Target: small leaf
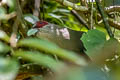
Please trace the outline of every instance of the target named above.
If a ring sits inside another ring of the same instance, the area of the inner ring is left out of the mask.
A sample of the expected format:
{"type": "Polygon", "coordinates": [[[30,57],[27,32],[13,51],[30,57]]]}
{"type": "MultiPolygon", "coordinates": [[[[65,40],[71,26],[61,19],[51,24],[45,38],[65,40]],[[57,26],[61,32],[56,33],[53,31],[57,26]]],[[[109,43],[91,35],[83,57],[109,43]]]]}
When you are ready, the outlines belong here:
{"type": "Polygon", "coordinates": [[[1,7],[0,8],[0,15],[5,14],[6,14],[6,12],[5,8],[1,7]]]}
{"type": "Polygon", "coordinates": [[[16,0],[7,0],[7,5],[11,8],[9,10],[10,12],[14,11],[16,6],[15,7],[16,3],[16,0]]]}
{"type": "Polygon", "coordinates": [[[14,56],[18,57],[22,57],[22,58],[27,60],[30,61],[37,63],[40,65],[47,67],[48,67],[53,70],[56,71],[56,70],[61,68],[63,65],[63,63],[59,61],[54,60],[51,56],[50,58],[49,56],[38,52],[26,51],[16,51],[14,55],[14,56]]]}
{"type": "Polygon", "coordinates": [[[0,43],[0,56],[5,54],[6,53],[10,51],[10,47],[7,45],[1,42],[0,43]]]}
{"type": "Polygon", "coordinates": [[[5,17],[4,17],[6,14],[6,9],[2,7],[0,7],[0,20],[5,19],[5,17]]]}
{"type": "Polygon", "coordinates": [[[52,12],[59,12],[66,13],[70,13],[70,10],[66,9],[61,9],[63,8],[59,9],[56,9],[52,12]]]}
{"type": "Polygon", "coordinates": [[[52,13],[49,13],[49,15],[55,18],[60,19],[62,16],[57,15],[52,13]]]}
{"type": "Polygon", "coordinates": [[[39,18],[31,14],[25,14],[24,17],[24,19],[28,22],[32,24],[34,24],[38,21],[40,21],[39,18]]]}
{"type": "Polygon", "coordinates": [[[4,31],[0,30],[0,39],[5,41],[8,42],[9,42],[10,37],[9,39],[9,37],[4,31]]]}
{"type": "Polygon", "coordinates": [[[34,34],[38,32],[38,29],[30,29],[29,31],[28,29],[27,36],[35,35],[34,34]]]}
{"type": "Polygon", "coordinates": [[[81,56],[80,56],[73,52],[65,50],[59,47],[55,44],[47,41],[35,38],[28,38],[30,39],[25,39],[21,40],[18,42],[18,46],[22,46],[29,47],[41,50],[42,51],[44,51],[53,55],[56,55],[64,59],[66,59],[80,65],[86,65],[86,63],[85,59],[81,56]]]}

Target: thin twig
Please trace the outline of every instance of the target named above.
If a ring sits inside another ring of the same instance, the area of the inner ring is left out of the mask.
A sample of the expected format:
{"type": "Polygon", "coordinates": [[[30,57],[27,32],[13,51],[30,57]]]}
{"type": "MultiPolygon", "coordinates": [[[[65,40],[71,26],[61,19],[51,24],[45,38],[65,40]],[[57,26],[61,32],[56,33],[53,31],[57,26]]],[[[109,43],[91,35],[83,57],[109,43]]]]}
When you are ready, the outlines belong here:
{"type": "Polygon", "coordinates": [[[119,12],[120,10],[120,6],[108,6],[110,7],[106,7],[105,10],[107,13],[116,11],[119,12]]]}
{"type": "Polygon", "coordinates": [[[93,0],[92,0],[91,9],[91,21],[90,26],[92,30],[93,28],[93,0]]]}
{"type": "MultiPolygon", "coordinates": [[[[79,6],[69,1],[65,0],[64,1],[64,3],[62,2],[63,0],[53,0],[56,1],[61,4],[65,6],[73,8],[74,10],[78,10],[84,12],[89,12],[89,8],[85,6],[79,6]],[[75,6],[74,7],[74,5],[75,5],[75,6]]],[[[120,11],[120,6],[109,6],[111,7],[107,7],[103,10],[105,10],[105,12],[110,13],[108,12],[113,12],[114,11],[114,7],[116,11],[120,11]]],[[[96,10],[94,7],[93,10],[96,10]]]]}
{"type": "MultiPolygon", "coordinates": [[[[115,28],[120,30],[120,22],[115,21],[114,19],[108,18],[108,22],[111,27],[115,28]]],[[[98,14],[97,17],[99,21],[101,20],[101,15],[98,14]]],[[[102,22],[100,22],[100,23],[101,23],[102,22]]]]}
{"type": "Polygon", "coordinates": [[[12,28],[13,31],[10,38],[10,43],[11,47],[16,47],[16,42],[17,44],[16,38],[17,36],[18,26],[20,22],[18,17],[17,17],[13,25],[13,30],[12,28]]]}
{"type": "Polygon", "coordinates": [[[65,6],[70,7],[76,10],[83,11],[88,11],[89,9],[88,8],[84,6],[80,6],[68,1],[69,0],[63,0],[65,1],[61,0],[53,0],[58,2],[65,6]]]}
{"type": "Polygon", "coordinates": [[[107,20],[106,17],[107,16],[103,13],[105,12],[103,11],[101,6],[99,0],[95,0],[96,2],[97,7],[99,12],[100,12],[101,16],[103,19],[104,24],[107,31],[110,37],[113,37],[114,36],[111,30],[107,20]]]}
{"type": "Polygon", "coordinates": [[[33,12],[33,16],[34,15],[38,17],[39,17],[40,10],[40,6],[41,0],[35,0],[34,7],[35,8],[33,12]]]}
{"type": "MultiPolygon", "coordinates": [[[[13,31],[10,38],[10,44],[12,47],[16,47],[17,40],[16,36],[17,38],[18,27],[21,21],[21,24],[23,22],[22,19],[23,21],[22,16],[22,11],[19,4],[19,0],[16,0],[16,13],[17,17],[13,25],[13,30],[12,28],[13,31]]],[[[22,30],[25,31],[25,28],[22,30]]]]}
{"type": "Polygon", "coordinates": [[[42,14],[42,20],[46,19],[45,18],[44,12],[45,14],[44,9],[44,0],[41,0],[41,2],[42,12],[43,16],[42,14]]]}
{"type": "Polygon", "coordinates": [[[25,37],[28,29],[28,28],[26,24],[25,25],[25,21],[24,21],[22,12],[21,7],[19,1],[20,0],[16,0],[16,10],[17,8],[16,12],[17,10],[17,15],[21,23],[21,25],[20,29],[21,29],[23,34],[24,34],[25,37]]]}
{"type": "Polygon", "coordinates": [[[81,24],[83,24],[89,31],[89,28],[87,22],[78,14],[75,10],[71,10],[72,14],[78,19],[81,24]]]}

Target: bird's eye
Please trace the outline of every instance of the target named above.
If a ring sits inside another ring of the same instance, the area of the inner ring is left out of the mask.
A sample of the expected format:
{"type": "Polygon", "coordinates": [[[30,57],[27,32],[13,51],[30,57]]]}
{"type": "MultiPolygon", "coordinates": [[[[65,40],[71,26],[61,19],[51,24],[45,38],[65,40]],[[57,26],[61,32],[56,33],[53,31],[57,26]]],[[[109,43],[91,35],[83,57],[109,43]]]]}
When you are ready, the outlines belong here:
{"type": "Polygon", "coordinates": [[[43,22],[40,22],[41,25],[43,22]]]}

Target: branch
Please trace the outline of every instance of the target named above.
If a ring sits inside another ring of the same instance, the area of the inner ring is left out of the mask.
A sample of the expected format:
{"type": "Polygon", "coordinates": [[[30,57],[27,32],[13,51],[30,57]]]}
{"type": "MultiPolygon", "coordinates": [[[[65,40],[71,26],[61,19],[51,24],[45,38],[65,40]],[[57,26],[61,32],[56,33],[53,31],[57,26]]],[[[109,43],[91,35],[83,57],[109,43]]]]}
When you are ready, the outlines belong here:
{"type": "Polygon", "coordinates": [[[76,17],[81,24],[83,24],[89,31],[89,27],[86,21],[74,10],[71,10],[72,14],[76,17]]]}
{"type": "Polygon", "coordinates": [[[35,8],[33,12],[33,16],[34,15],[38,17],[39,17],[40,9],[41,0],[35,0],[34,7],[35,8]]]}
{"type": "MultiPolygon", "coordinates": [[[[83,11],[84,12],[88,12],[89,10],[87,7],[83,6],[79,6],[73,3],[66,0],[53,0],[58,2],[65,6],[70,7],[71,7],[75,10],[83,11]]],[[[112,6],[105,8],[105,12],[109,13],[110,12],[116,11],[120,11],[120,6],[112,6]]],[[[110,24],[111,26],[116,28],[119,29],[120,29],[120,24],[108,19],[109,24],[108,25],[110,24]]],[[[94,7],[93,10],[96,10],[94,7]]],[[[100,17],[101,19],[101,16],[100,17]]],[[[111,32],[111,31],[110,30],[110,32],[111,32]]]]}
{"type": "MultiPolygon", "coordinates": [[[[53,0],[56,1],[60,3],[65,6],[73,8],[75,10],[83,11],[84,12],[88,12],[89,10],[87,7],[83,6],[79,6],[73,3],[66,0],[53,0]]],[[[120,11],[120,6],[112,6],[105,8],[105,12],[110,13],[108,12],[113,12],[115,10],[116,11],[120,11]]],[[[111,26],[116,28],[119,29],[120,29],[120,24],[115,22],[108,19],[108,20],[107,24],[109,22],[108,26],[110,23],[111,26]],[[113,24],[114,24],[114,25],[113,26],[113,24]]],[[[112,33],[110,29],[109,31],[111,33],[112,33]]],[[[94,7],[93,10],[96,10],[94,7]]],[[[101,17],[100,16],[100,18],[101,18],[101,17]]],[[[105,18],[105,20],[106,20],[106,19],[105,18]]]]}
{"type": "MultiPolygon", "coordinates": [[[[120,30],[120,22],[115,21],[114,19],[108,18],[108,22],[110,26],[120,30]]],[[[97,17],[98,20],[100,21],[101,19],[101,15],[98,14],[97,17]]],[[[100,22],[100,23],[101,23],[102,22],[100,22]]]]}
{"type": "Polygon", "coordinates": [[[21,27],[19,27],[22,32],[24,35],[24,36],[28,36],[26,35],[28,28],[25,23],[23,16],[22,10],[20,5],[19,0],[16,0],[16,10],[17,8],[16,12],[17,10],[17,15],[20,21],[21,25],[21,27]]]}
{"type": "Polygon", "coordinates": [[[88,8],[84,6],[80,6],[66,0],[54,0],[60,3],[65,6],[70,7],[76,10],[83,11],[88,11],[89,9],[88,8]]]}
{"type": "Polygon", "coordinates": [[[109,17],[108,21],[111,26],[115,28],[120,30],[120,22],[119,24],[116,20],[115,22],[114,19],[110,19],[109,17]]]}
{"type": "Polygon", "coordinates": [[[120,6],[109,6],[111,7],[106,7],[105,10],[107,13],[116,11],[119,12],[120,10],[120,6]]]}
{"type": "Polygon", "coordinates": [[[104,23],[106,29],[110,37],[113,37],[112,31],[111,31],[110,27],[106,18],[106,15],[104,13],[104,11],[103,11],[101,6],[99,0],[94,0],[96,1],[96,5],[98,9],[98,10],[100,13],[104,23]]]}
{"type": "Polygon", "coordinates": [[[12,47],[16,47],[16,43],[17,43],[16,39],[18,30],[18,27],[20,23],[21,22],[23,30],[23,34],[25,32],[26,35],[26,31],[24,26],[23,25],[22,12],[19,2],[19,0],[16,0],[16,13],[17,17],[13,25],[13,30],[12,28],[13,31],[10,38],[10,44],[12,47]]]}
{"type": "Polygon", "coordinates": [[[17,44],[16,38],[17,36],[18,26],[20,22],[19,18],[17,17],[13,25],[12,31],[13,29],[13,31],[10,38],[10,43],[11,47],[16,47],[16,42],[17,44]]]}
{"type": "Polygon", "coordinates": [[[16,12],[12,12],[8,14],[4,14],[0,16],[0,20],[9,20],[14,17],[16,16],[16,12]]]}
{"type": "MultiPolygon", "coordinates": [[[[83,11],[84,12],[88,12],[89,10],[90,9],[85,6],[79,6],[73,3],[66,0],[53,0],[56,1],[65,6],[73,8],[75,10],[83,11]]],[[[116,11],[120,11],[120,6],[109,6],[111,7],[106,7],[105,10],[105,12],[109,13],[110,12],[116,11]]],[[[94,7],[93,10],[96,10],[94,7]]]]}

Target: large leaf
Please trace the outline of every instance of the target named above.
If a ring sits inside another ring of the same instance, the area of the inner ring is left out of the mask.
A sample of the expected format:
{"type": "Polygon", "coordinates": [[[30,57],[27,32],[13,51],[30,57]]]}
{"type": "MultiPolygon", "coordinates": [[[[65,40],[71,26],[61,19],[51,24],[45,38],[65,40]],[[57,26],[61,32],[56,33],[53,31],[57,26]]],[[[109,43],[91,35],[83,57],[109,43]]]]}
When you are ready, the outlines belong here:
{"type": "Polygon", "coordinates": [[[17,62],[15,60],[2,58],[0,56],[0,80],[14,80],[17,74],[19,66],[17,62]]]}
{"type": "Polygon", "coordinates": [[[106,37],[104,33],[100,31],[96,30],[89,30],[88,32],[83,34],[81,38],[82,41],[87,51],[86,52],[89,56],[89,52],[90,53],[95,50],[98,49],[103,46],[106,40],[106,37]]]}
{"type": "Polygon", "coordinates": [[[91,30],[86,33],[84,34],[83,35],[81,39],[82,40],[84,45],[86,49],[86,52],[91,59],[96,63],[102,64],[101,63],[103,64],[104,63],[106,59],[111,58],[116,52],[117,50],[118,52],[118,48],[119,44],[117,40],[113,38],[111,38],[107,41],[104,33],[100,31],[96,30],[91,30]]]}
{"type": "Polygon", "coordinates": [[[54,71],[56,71],[56,70],[61,68],[61,66],[62,68],[64,64],[62,62],[58,61],[57,61],[51,57],[47,55],[37,52],[27,51],[16,51],[14,55],[14,56],[18,57],[22,57],[22,58],[27,60],[30,61],[37,63],[40,65],[45,66],[43,67],[48,67],[54,71]]]}
{"type": "Polygon", "coordinates": [[[101,49],[101,47],[102,49],[106,41],[106,37],[104,33],[98,30],[94,29],[95,30],[90,30],[86,33],[83,34],[81,39],[83,43],[85,48],[86,48],[86,52],[90,58],[93,58],[94,55],[97,55],[97,51],[98,53],[101,49]],[[95,54],[93,53],[96,52],[95,54]]]}
{"type": "Polygon", "coordinates": [[[18,46],[22,46],[29,47],[41,50],[42,51],[44,51],[53,55],[56,55],[64,59],[66,59],[80,65],[86,65],[86,63],[83,57],[78,56],[76,53],[69,51],[63,49],[59,47],[55,44],[47,41],[35,38],[28,38],[30,39],[25,39],[21,40],[18,42],[18,46]]]}

